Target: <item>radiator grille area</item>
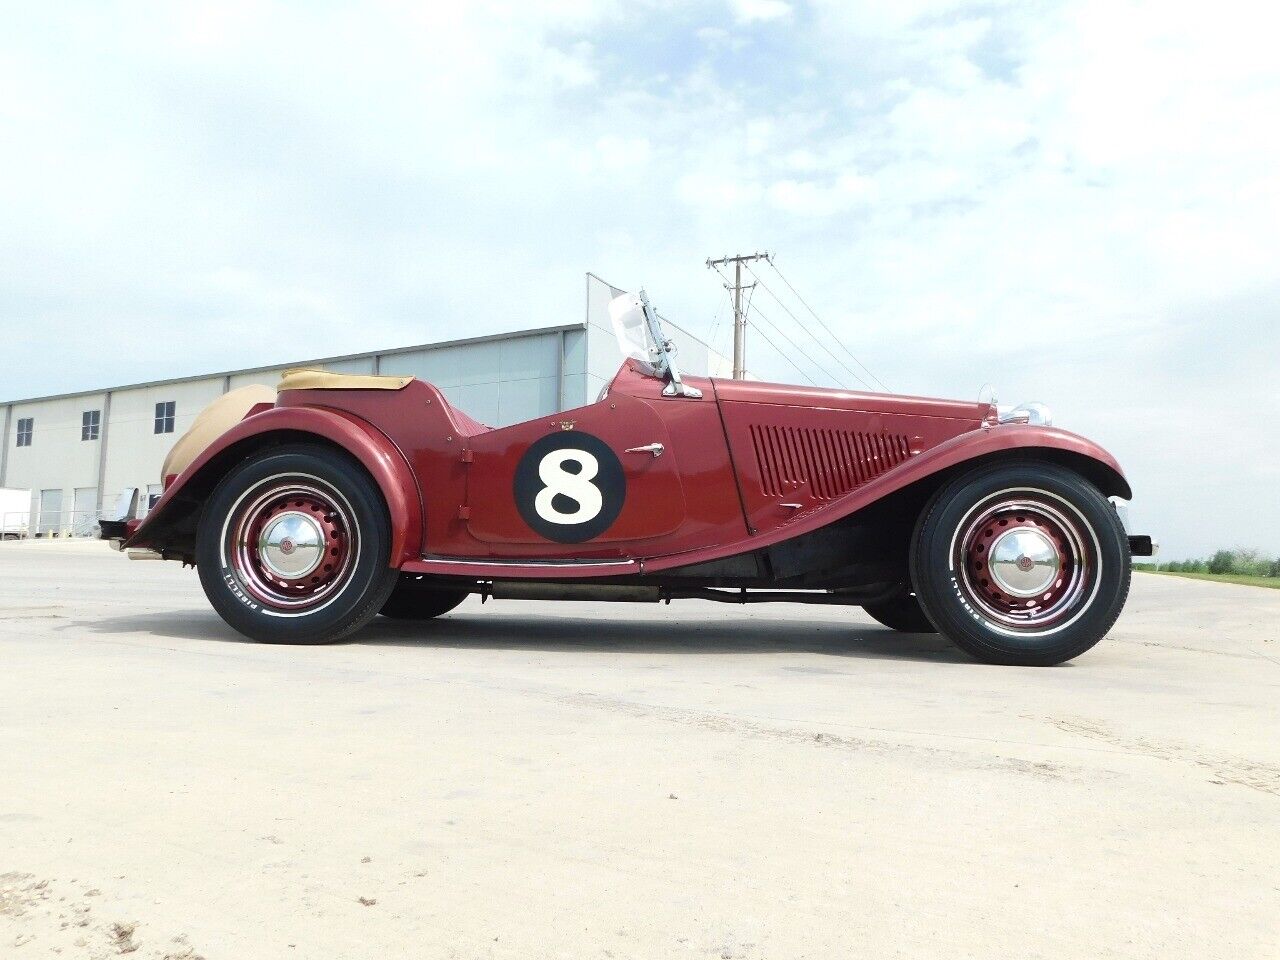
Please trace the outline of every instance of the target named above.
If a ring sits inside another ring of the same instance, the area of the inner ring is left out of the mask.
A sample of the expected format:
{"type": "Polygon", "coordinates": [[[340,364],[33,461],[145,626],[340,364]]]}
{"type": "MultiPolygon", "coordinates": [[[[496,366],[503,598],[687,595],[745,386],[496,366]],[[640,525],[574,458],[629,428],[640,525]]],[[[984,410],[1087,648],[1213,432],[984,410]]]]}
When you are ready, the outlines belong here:
{"type": "Polygon", "coordinates": [[[847,493],[908,459],[910,455],[908,438],[904,435],[881,433],[876,434],[830,429],[764,425],[751,425],[750,430],[764,495],[771,497],[789,496],[807,483],[807,496],[817,500],[829,500],[847,493]]]}

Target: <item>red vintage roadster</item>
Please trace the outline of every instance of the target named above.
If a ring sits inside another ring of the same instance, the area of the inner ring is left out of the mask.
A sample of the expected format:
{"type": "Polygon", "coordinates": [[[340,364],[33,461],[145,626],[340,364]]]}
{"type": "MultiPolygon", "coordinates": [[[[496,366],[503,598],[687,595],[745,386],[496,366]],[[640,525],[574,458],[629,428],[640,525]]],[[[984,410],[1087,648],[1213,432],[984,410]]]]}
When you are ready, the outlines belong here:
{"type": "Polygon", "coordinates": [[[1111,499],[1132,497],[1117,461],[1091,441],[1048,425],[1046,411],[1034,404],[1003,416],[990,404],[682,376],[657,316],[642,294],[615,299],[609,310],[628,357],[595,404],[501,428],[487,428],[451,405],[438,388],[410,377],[341,376],[317,370],[290,371],[273,394],[229,393],[205,411],[169,456],[161,498],[145,517],[103,521],[103,536],[121,547],[195,565],[210,602],[230,625],[253,640],[319,644],[343,638],[378,616],[422,621],[449,612],[467,596],[653,602],[689,597],[732,604],[775,601],[858,606],[893,630],[942,633],[980,661],[1025,665],[1057,664],[1089,650],[1115,622],[1127,598],[1131,554],[1151,554],[1151,538],[1127,535],[1111,499]]]}

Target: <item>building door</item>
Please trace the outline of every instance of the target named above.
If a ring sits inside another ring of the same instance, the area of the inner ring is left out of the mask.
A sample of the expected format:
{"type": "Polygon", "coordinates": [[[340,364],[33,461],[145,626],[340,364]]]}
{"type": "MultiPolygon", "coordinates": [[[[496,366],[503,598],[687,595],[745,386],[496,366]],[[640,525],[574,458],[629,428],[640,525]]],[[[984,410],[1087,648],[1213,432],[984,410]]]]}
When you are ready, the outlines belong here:
{"type": "Polygon", "coordinates": [[[39,512],[37,534],[41,536],[54,536],[61,528],[61,519],[63,492],[61,489],[46,489],[40,491],[39,512]]]}
{"type": "Polygon", "coordinates": [[[74,502],[70,525],[73,536],[84,537],[93,536],[98,517],[97,504],[97,488],[76,488],[74,492],[74,502]]]}

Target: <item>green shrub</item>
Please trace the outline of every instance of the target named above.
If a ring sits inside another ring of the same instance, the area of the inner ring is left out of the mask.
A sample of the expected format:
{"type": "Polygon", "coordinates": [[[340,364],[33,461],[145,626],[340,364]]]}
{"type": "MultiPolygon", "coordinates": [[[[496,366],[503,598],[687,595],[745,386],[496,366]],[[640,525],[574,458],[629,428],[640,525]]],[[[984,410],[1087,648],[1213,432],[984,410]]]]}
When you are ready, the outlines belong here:
{"type": "Polygon", "coordinates": [[[1227,550],[1218,550],[1208,562],[1207,567],[1210,574],[1230,574],[1236,572],[1236,558],[1234,552],[1227,550]]]}

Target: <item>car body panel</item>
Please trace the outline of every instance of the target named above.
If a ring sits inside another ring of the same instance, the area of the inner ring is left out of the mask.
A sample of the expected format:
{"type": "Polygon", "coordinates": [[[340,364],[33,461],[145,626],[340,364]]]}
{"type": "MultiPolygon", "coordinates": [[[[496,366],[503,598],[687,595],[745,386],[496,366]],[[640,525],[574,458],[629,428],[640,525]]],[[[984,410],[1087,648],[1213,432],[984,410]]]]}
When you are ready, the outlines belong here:
{"type": "MultiPolygon", "coordinates": [[[[547,542],[547,534],[576,537],[571,524],[539,523],[539,530],[529,525],[519,506],[527,499],[513,495],[513,480],[524,456],[557,448],[565,453],[570,466],[577,464],[572,452],[591,445],[599,451],[599,456],[582,451],[593,463],[592,479],[597,487],[603,484],[606,465],[598,461],[611,455],[611,465],[624,476],[606,498],[620,501],[617,516],[607,528],[589,540],[593,544],[644,550],[640,542],[673,533],[683,525],[687,514],[679,464],[681,455],[662,419],[647,400],[619,394],[598,403],[471,437],[467,498],[468,532],[502,555],[536,555],[547,542]],[[651,452],[626,452],[655,444],[662,446],[657,457],[651,452]],[[583,442],[583,437],[599,441],[605,448],[583,442]]],[[[570,483],[585,483],[566,470],[557,469],[550,477],[570,483]]],[[[562,516],[573,517],[576,511],[571,500],[562,516]]],[[[562,515],[548,503],[545,511],[553,517],[562,515]]]]}
{"type": "Polygon", "coordinates": [[[715,382],[728,441],[734,453],[748,529],[754,533],[764,533],[790,523],[798,516],[838,500],[933,447],[979,428],[982,422],[975,409],[968,408],[969,418],[929,416],[880,410],[870,403],[842,409],[832,405],[802,407],[774,402],[727,400],[726,395],[734,396],[720,381],[715,382]]]}
{"type": "Polygon", "coordinates": [[[283,407],[255,408],[242,420],[215,440],[178,475],[168,482],[160,499],[143,519],[130,527],[126,547],[157,547],[153,534],[162,526],[193,480],[224,453],[232,453],[235,447],[265,436],[277,435],[294,440],[314,436],[341,447],[361,463],[377,483],[386,501],[392,529],[391,557],[396,564],[419,556],[422,507],[417,485],[403,456],[391,441],[368,422],[338,410],[310,407],[283,407]]]}
{"type": "Polygon", "coordinates": [[[154,546],[166,514],[203,469],[231,469],[228,459],[256,438],[315,436],[349,451],[369,470],[386,498],[393,525],[392,564],[407,572],[475,578],[578,579],[670,571],[757,551],[819,531],[921,481],[1001,455],[1071,458],[1108,494],[1129,498],[1129,488],[1114,458],[1086,438],[1053,428],[996,422],[995,409],[986,404],[685,377],[702,398],[666,396],[663,381],[629,359],[597,403],[494,430],[453,409],[436,386],[415,380],[397,390],[317,388],[281,390],[273,407],[259,407],[219,438],[170,483],[153,512],[132,531],[128,546],[154,546]],[[574,515],[582,499],[556,500],[557,483],[581,491],[580,482],[600,483],[601,522],[565,534],[560,517],[574,515]],[[616,501],[610,501],[604,477],[621,483],[616,501]],[[639,449],[661,443],[661,456],[639,449]]]}
{"type": "Polygon", "coordinates": [[[744,533],[740,538],[679,552],[638,556],[625,560],[585,562],[513,560],[509,562],[469,560],[465,558],[430,556],[406,564],[404,569],[418,573],[453,576],[552,579],[594,578],[657,573],[702,564],[770,547],[815,532],[860,511],[913,484],[950,469],[980,463],[996,455],[1012,453],[1047,456],[1060,452],[1097,462],[1122,485],[1105,492],[1119,497],[1129,492],[1118,464],[1105,450],[1085,438],[1059,429],[1017,424],[1003,424],[957,436],[905,462],[839,498],[812,504],[808,508],[789,512],[785,520],[757,533],[744,533]]]}

